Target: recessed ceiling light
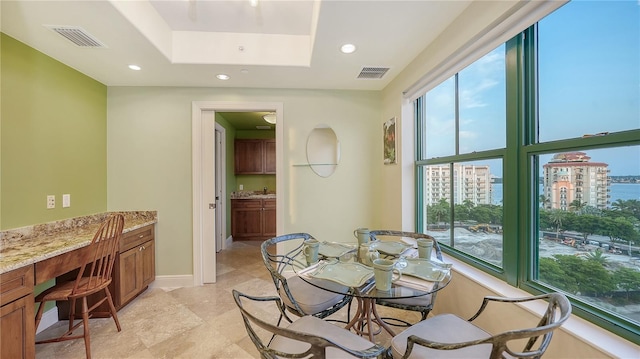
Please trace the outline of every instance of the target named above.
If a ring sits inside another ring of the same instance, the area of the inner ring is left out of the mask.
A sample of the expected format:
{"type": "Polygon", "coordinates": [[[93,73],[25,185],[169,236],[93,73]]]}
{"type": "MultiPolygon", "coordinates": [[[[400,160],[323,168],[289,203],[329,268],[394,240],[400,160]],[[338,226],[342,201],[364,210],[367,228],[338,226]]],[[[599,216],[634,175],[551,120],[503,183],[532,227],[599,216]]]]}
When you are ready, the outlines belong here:
{"type": "Polygon", "coordinates": [[[141,70],[141,67],[137,65],[132,64],[128,66],[131,70],[133,70],[137,71],[141,70]]]}
{"type": "Polygon", "coordinates": [[[216,74],[216,78],[218,78],[220,80],[228,80],[230,77],[228,75],[224,74],[218,74],[217,76],[216,74]]]}
{"type": "Polygon", "coordinates": [[[352,53],[356,50],[356,46],[352,44],[343,44],[340,49],[342,53],[348,54],[352,53]]]}
{"type": "Polygon", "coordinates": [[[240,72],[244,74],[246,74],[250,71],[247,69],[241,69],[240,72]]]}

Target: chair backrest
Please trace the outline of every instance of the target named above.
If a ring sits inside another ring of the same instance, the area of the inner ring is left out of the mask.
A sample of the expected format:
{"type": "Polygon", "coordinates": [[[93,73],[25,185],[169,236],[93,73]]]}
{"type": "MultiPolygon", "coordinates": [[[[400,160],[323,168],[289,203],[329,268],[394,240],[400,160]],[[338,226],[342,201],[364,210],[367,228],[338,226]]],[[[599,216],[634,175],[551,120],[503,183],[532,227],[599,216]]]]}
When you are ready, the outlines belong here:
{"type": "MultiPolygon", "coordinates": [[[[325,358],[327,353],[327,348],[336,348],[343,351],[339,357],[347,357],[349,353],[352,356],[360,358],[373,358],[381,356],[386,349],[384,347],[370,343],[370,347],[360,350],[355,350],[344,346],[324,337],[313,334],[275,325],[259,318],[253,314],[255,307],[249,309],[244,306],[244,298],[254,302],[273,302],[277,305],[279,312],[284,313],[285,307],[282,301],[279,297],[272,296],[268,297],[257,297],[248,295],[232,289],[233,296],[242,316],[245,327],[250,338],[260,353],[261,358],[325,358]],[[288,346],[284,345],[277,348],[270,347],[269,344],[262,340],[255,327],[259,327],[268,332],[272,341],[275,336],[285,337],[300,342],[308,343],[308,348],[303,352],[299,352],[301,346],[297,345],[289,345],[290,349],[296,348],[294,353],[284,352],[288,346]]],[[[322,320],[311,316],[311,319],[317,321],[312,323],[323,324],[322,320]]],[[[266,310],[262,304],[260,308],[266,310]]],[[[346,332],[346,336],[352,333],[346,332]]],[[[315,324],[311,329],[316,328],[315,324]]],[[[362,340],[358,336],[358,340],[362,340]]]]}
{"type": "Polygon", "coordinates": [[[269,271],[275,286],[276,292],[281,293],[284,291],[295,308],[291,308],[299,315],[305,315],[304,311],[297,304],[288,286],[286,277],[282,274],[287,270],[293,270],[293,266],[296,265],[302,268],[307,265],[298,261],[304,257],[302,253],[305,240],[315,238],[307,233],[292,233],[271,238],[264,241],[261,245],[261,252],[264,264],[269,271]],[[281,242],[299,240],[296,244],[284,254],[277,254],[277,244],[281,242]]]}
{"type": "MultiPolygon", "coordinates": [[[[560,293],[549,293],[543,295],[515,298],[489,296],[485,297],[481,306],[476,313],[468,321],[470,326],[474,326],[477,339],[465,341],[457,341],[455,336],[459,333],[464,333],[468,336],[470,332],[469,328],[456,327],[454,331],[448,332],[446,340],[441,337],[439,342],[422,335],[417,331],[407,337],[407,349],[402,358],[408,357],[412,354],[413,343],[437,351],[428,353],[429,357],[438,358],[437,350],[455,350],[474,347],[479,348],[490,344],[490,353],[478,348],[479,352],[471,354],[467,353],[464,355],[481,355],[490,359],[518,358],[527,359],[539,359],[546,351],[551,341],[554,331],[562,325],[571,315],[571,305],[566,296],[560,293]],[[548,303],[546,310],[536,326],[532,327],[506,331],[492,335],[471,323],[480,316],[490,302],[507,303],[520,303],[545,299],[548,303]],[[526,340],[526,344],[521,350],[511,349],[522,345],[526,340]],[[477,332],[484,333],[477,336],[477,332]]],[[[439,315],[423,322],[433,325],[428,321],[446,317],[445,315],[439,315]]]]}
{"type": "Polygon", "coordinates": [[[121,214],[114,214],[105,220],[96,232],[90,244],[89,250],[78,273],[71,296],[81,294],[83,295],[100,290],[109,284],[111,280],[113,268],[124,226],[124,216],[121,214]]]}
{"type": "Polygon", "coordinates": [[[505,352],[514,357],[519,358],[539,358],[544,354],[550,343],[555,329],[561,326],[571,315],[571,305],[567,297],[561,293],[556,292],[535,296],[516,299],[508,299],[492,297],[491,299],[485,298],[481,307],[477,314],[472,317],[469,321],[475,319],[484,308],[490,300],[512,302],[523,302],[543,299],[548,302],[547,309],[536,327],[516,330],[507,331],[493,336],[492,341],[493,345],[491,358],[503,358],[502,352],[505,352]],[[528,340],[522,351],[514,351],[508,347],[508,342],[520,339],[528,339],[528,340]]]}

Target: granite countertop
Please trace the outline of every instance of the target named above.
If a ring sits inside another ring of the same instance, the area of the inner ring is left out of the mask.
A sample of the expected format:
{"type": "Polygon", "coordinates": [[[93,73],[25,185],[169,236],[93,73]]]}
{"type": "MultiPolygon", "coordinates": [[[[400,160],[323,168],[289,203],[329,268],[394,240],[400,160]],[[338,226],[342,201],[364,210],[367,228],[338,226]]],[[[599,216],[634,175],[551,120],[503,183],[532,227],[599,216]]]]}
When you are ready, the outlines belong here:
{"type": "Polygon", "coordinates": [[[57,221],[1,231],[0,236],[0,274],[56,256],[88,245],[106,216],[113,213],[122,213],[125,218],[123,234],[157,222],[157,211],[124,211],[122,212],[107,212],[57,221]]]}
{"type": "Polygon", "coordinates": [[[266,194],[262,191],[239,191],[235,192],[232,192],[230,198],[233,199],[275,199],[276,197],[276,193],[274,192],[269,192],[269,190],[266,194]]]}

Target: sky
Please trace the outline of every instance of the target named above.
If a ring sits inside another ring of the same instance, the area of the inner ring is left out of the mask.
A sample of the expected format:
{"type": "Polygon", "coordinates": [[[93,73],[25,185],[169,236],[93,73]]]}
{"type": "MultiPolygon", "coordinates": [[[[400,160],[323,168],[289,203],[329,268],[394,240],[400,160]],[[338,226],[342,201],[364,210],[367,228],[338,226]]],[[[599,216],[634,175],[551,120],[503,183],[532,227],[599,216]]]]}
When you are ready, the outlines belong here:
{"type": "MultiPolygon", "coordinates": [[[[640,2],[636,0],[607,1],[573,0],[540,21],[538,34],[539,46],[539,139],[543,142],[580,137],[586,134],[609,133],[640,128],[640,2]]],[[[504,44],[459,73],[460,109],[460,151],[464,153],[504,147],[505,127],[505,66],[504,44]]],[[[451,78],[427,94],[427,121],[430,129],[427,140],[427,158],[453,154],[454,143],[453,82],[451,78]]],[[[640,175],[640,145],[613,150],[581,150],[592,157],[591,161],[609,163],[610,175],[640,175]]]]}

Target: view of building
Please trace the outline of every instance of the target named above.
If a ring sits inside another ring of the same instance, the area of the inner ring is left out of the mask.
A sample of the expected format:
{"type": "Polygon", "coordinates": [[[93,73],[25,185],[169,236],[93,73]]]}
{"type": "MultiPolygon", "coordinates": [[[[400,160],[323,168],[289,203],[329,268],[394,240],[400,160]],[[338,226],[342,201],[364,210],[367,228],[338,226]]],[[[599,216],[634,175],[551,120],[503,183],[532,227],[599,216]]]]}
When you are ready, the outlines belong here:
{"type": "Polygon", "coordinates": [[[543,185],[544,205],[545,209],[555,209],[568,210],[573,201],[579,200],[581,205],[590,206],[600,209],[606,209],[609,203],[609,188],[610,180],[608,176],[608,164],[599,162],[588,162],[591,158],[584,152],[557,153],[548,164],[543,165],[543,185]]]}
{"type": "Polygon", "coordinates": [[[425,176],[425,194],[426,204],[430,205],[438,203],[442,199],[449,200],[451,188],[454,188],[454,204],[462,204],[466,199],[476,204],[492,204],[492,192],[490,167],[486,165],[472,165],[454,164],[454,176],[452,185],[450,179],[449,165],[433,166],[429,166],[425,176]]]}

